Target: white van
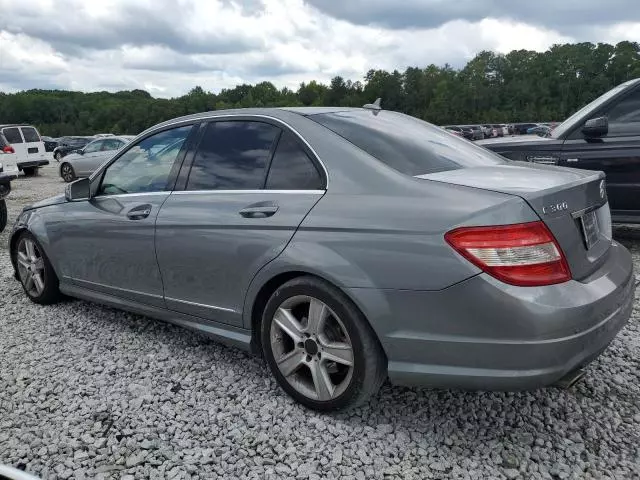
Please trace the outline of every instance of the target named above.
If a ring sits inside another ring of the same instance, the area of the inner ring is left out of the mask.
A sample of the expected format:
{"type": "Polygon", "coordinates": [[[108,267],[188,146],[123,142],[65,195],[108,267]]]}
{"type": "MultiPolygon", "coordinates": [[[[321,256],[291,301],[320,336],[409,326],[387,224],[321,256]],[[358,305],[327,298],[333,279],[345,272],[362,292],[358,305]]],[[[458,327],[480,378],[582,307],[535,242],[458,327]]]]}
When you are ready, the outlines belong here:
{"type": "Polygon", "coordinates": [[[25,175],[35,175],[39,167],[49,164],[48,157],[44,144],[40,137],[39,133],[35,127],[28,125],[0,125],[0,132],[6,145],[2,146],[2,152],[0,155],[0,161],[3,165],[4,172],[24,172],[25,175]]]}

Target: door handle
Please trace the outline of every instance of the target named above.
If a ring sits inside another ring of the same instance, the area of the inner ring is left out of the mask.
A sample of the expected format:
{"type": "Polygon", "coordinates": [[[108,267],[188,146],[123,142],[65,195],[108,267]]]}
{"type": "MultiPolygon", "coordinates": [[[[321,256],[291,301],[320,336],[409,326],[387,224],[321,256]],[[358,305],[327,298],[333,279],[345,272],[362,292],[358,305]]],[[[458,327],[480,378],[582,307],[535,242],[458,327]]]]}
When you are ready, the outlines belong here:
{"type": "Polygon", "coordinates": [[[135,207],[129,211],[126,215],[130,220],[139,220],[147,218],[151,213],[151,205],[143,205],[141,206],[135,207]]]}
{"type": "Polygon", "coordinates": [[[264,218],[273,216],[277,212],[279,208],[277,205],[258,205],[254,206],[249,206],[239,211],[240,215],[246,218],[264,218]]]}

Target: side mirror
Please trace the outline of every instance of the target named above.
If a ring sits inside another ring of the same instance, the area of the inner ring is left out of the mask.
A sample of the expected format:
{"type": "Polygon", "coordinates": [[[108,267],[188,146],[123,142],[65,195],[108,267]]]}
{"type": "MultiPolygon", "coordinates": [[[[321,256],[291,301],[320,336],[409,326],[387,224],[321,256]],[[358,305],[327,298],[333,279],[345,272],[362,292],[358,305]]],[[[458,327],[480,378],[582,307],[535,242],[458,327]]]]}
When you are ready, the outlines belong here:
{"type": "Polygon", "coordinates": [[[91,185],[89,178],[83,178],[75,181],[66,186],[65,192],[65,196],[67,201],[79,201],[86,200],[90,199],[91,185]]]}
{"type": "Polygon", "coordinates": [[[604,136],[608,134],[608,117],[604,116],[595,118],[586,121],[581,130],[584,136],[590,138],[599,138],[604,136]]]}

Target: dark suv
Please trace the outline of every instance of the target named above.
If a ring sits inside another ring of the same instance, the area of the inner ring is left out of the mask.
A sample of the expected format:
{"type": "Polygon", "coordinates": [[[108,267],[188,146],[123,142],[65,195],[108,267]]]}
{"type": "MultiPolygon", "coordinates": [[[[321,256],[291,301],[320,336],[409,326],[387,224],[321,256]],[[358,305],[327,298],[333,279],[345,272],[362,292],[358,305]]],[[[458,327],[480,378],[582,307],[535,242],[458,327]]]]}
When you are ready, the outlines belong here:
{"type": "Polygon", "coordinates": [[[577,168],[603,171],[606,175],[606,190],[614,222],[625,223],[640,223],[640,77],[622,84],[608,91],[570,117],[552,130],[544,137],[530,135],[505,139],[485,140],[478,143],[510,159],[577,168]]]}
{"type": "Polygon", "coordinates": [[[56,161],[60,162],[59,161],[68,154],[75,151],[83,148],[95,138],[93,137],[63,137],[58,140],[58,146],[55,147],[53,151],[53,155],[56,161]]]}

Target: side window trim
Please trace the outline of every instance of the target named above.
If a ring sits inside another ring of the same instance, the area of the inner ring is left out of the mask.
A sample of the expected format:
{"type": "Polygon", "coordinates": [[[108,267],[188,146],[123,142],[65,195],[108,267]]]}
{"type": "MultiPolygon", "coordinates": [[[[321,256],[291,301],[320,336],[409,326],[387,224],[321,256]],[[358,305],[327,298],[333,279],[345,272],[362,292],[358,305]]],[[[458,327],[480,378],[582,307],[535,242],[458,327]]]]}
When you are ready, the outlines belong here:
{"type": "MultiPolygon", "coordinates": [[[[183,146],[182,147],[170,172],[166,188],[162,191],[171,192],[175,187],[178,173],[184,161],[186,155],[189,150],[193,148],[193,144],[194,135],[199,129],[194,127],[199,127],[201,121],[190,121],[171,124],[159,129],[151,131],[146,135],[139,138],[135,138],[136,142],[129,142],[114,155],[109,162],[102,166],[102,168],[94,172],[89,178],[90,182],[91,196],[96,196],[102,183],[106,170],[115,162],[132,148],[148,138],[162,132],[188,126],[192,127],[183,146]]],[[[141,195],[138,193],[129,193],[121,195],[141,195]]]]}

